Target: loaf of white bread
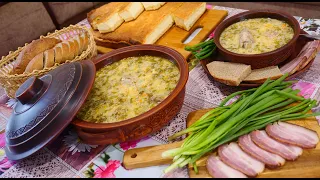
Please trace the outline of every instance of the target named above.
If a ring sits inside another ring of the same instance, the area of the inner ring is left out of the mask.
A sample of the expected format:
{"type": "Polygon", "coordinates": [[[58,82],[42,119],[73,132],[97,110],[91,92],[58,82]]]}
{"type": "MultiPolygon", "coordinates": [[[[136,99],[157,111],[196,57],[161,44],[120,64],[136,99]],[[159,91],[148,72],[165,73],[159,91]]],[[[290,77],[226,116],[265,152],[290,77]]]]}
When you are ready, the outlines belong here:
{"type": "MultiPolygon", "coordinates": [[[[206,9],[206,3],[204,2],[140,2],[111,2],[88,13],[87,17],[93,29],[98,31],[103,34],[113,32],[125,25],[128,26],[123,22],[136,21],[141,20],[146,26],[150,26],[154,31],[155,37],[159,36],[158,32],[162,32],[157,30],[152,21],[160,21],[156,22],[165,26],[170,26],[172,23],[165,18],[164,19],[154,18],[154,17],[161,12],[157,11],[166,11],[166,14],[160,14],[163,15],[170,15],[176,25],[184,30],[189,31],[196,22],[204,13],[206,9]],[[171,3],[179,3],[179,7],[174,10],[169,11],[163,9],[171,8],[171,3]]],[[[130,23],[131,33],[132,35],[138,31],[132,31],[132,29],[141,29],[142,27],[137,23],[130,23]]]]}
{"type": "Polygon", "coordinates": [[[19,74],[23,73],[26,67],[31,60],[32,59],[40,53],[52,48],[57,44],[61,42],[61,40],[54,38],[44,38],[36,40],[33,41],[29,44],[21,51],[17,57],[12,70],[11,70],[10,74],[19,74]]]}
{"type": "Polygon", "coordinates": [[[81,55],[81,53],[87,49],[89,41],[88,40],[88,36],[85,32],[72,38],[68,40],[64,41],[54,38],[44,38],[36,40],[29,44],[21,51],[16,60],[13,68],[10,74],[15,74],[30,73],[36,70],[41,70],[45,68],[49,68],[55,65],[55,63],[64,63],[65,61],[74,59],[77,56],[81,55]]]}
{"type": "Polygon", "coordinates": [[[122,19],[126,22],[136,19],[144,10],[144,7],[141,2],[129,2],[127,6],[123,9],[119,11],[119,14],[122,19]]]}
{"type": "Polygon", "coordinates": [[[176,19],[176,24],[188,31],[191,29],[191,28],[204,12],[206,7],[206,3],[190,2],[167,2],[160,8],[156,10],[150,11],[145,11],[141,13],[138,18],[129,22],[126,22],[112,32],[107,33],[103,33],[96,31],[93,32],[96,41],[111,43],[115,44],[119,43],[123,43],[128,45],[143,44],[153,44],[172,27],[176,19]],[[182,13],[176,13],[178,12],[184,12],[182,13]]]}
{"type": "Polygon", "coordinates": [[[191,28],[196,22],[204,13],[206,9],[206,3],[204,2],[185,2],[180,6],[178,10],[174,11],[172,15],[176,25],[181,28],[186,29],[184,30],[189,31],[191,28]]]}
{"type": "Polygon", "coordinates": [[[251,66],[243,64],[237,63],[218,61],[214,61],[207,64],[207,66],[208,70],[215,80],[228,85],[233,86],[239,86],[240,82],[257,83],[262,83],[269,78],[273,80],[277,79],[283,75],[278,67],[279,66],[272,66],[264,68],[251,70],[251,66]]]}
{"type": "Polygon", "coordinates": [[[104,5],[98,8],[91,11],[87,14],[88,20],[90,23],[93,29],[97,30],[101,33],[106,33],[111,32],[118,28],[123,22],[127,22],[136,19],[144,10],[144,8],[141,2],[111,2],[109,3],[104,5]]]}
{"type": "Polygon", "coordinates": [[[132,44],[152,44],[156,42],[174,23],[172,16],[170,14],[181,6],[182,2],[168,2],[161,8],[155,11],[144,11],[136,20],[124,23],[118,28],[115,31],[103,34],[96,31],[93,32],[96,39],[97,38],[107,40],[111,42],[126,42],[131,45],[132,44]]]}
{"type": "Polygon", "coordinates": [[[148,11],[149,9],[149,11],[152,10],[156,10],[163,6],[166,2],[142,2],[142,4],[144,7],[144,9],[148,11]]]}

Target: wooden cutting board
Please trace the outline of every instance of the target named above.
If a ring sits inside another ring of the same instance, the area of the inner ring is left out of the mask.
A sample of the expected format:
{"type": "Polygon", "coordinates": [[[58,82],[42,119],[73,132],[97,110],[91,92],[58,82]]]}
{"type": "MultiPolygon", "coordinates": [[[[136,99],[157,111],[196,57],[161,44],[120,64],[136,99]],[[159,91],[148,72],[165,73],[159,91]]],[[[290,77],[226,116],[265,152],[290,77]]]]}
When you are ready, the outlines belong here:
{"type": "MultiPolygon", "coordinates": [[[[209,10],[207,9],[206,11],[189,31],[186,31],[174,25],[154,44],[161,45],[163,45],[174,49],[181,53],[187,60],[191,54],[191,53],[187,51],[184,50],[185,45],[194,45],[203,41],[207,39],[210,34],[214,29],[228,14],[228,12],[223,10],[209,10]],[[184,44],[183,43],[193,32],[195,30],[200,27],[202,27],[202,30],[193,38],[191,42],[184,44]]],[[[98,41],[96,41],[97,45],[98,45],[98,52],[102,53],[106,53],[110,51],[110,47],[111,48],[115,47],[111,44],[101,43],[98,41]]]]}
{"type": "MultiPolygon", "coordinates": [[[[304,149],[302,155],[295,161],[286,161],[285,165],[279,168],[272,170],[267,169],[261,174],[257,177],[264,178],[271,178],[280,177],[285,178],[294,177],[298,178],[300,177],[309,178],[313,178],[320,177],[320,144],[319,142],[315,149],[308,150],[304,149]]],[[[162,158],[161,155],[164,151],[174,148],[180,147],[183,142],[176,142],[169,144],[131,149],[124,153],[123,164],[128,169],[132,169],[160,165],[169,164],[173,163],[171,158],[162,158]]],[[[196,163],[198,166],[199,173],[196,174],[191,166],[189,166],[189,174],[190,178],[211,178],[206,168],[207,155],[198,160],[196,163]]],[[[305,119],[290,121],[287,122],[291,123],[296,124],[313,130],[317,132],[320,137],[320,127],[315,117],[311,117],[305,119]]],[[[211,109],[205,109],[192,112],[188,115],[187,120],[187,126],[189,126],[196,121],[203,115],[211,109]]]]}

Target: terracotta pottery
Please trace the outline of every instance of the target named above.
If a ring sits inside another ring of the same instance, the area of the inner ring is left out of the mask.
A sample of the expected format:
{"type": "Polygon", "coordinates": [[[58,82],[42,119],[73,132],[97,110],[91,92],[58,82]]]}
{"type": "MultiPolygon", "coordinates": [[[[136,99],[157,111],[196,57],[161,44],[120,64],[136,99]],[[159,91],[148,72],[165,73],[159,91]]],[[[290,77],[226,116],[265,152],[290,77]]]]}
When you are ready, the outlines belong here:
{"type": "Polygon", "coordinates": [[[214,41],[217,47],[219,52],[224,58],[227,61],[246,64],[251,65],[252,69],[257,69],[275,65],[277,65],[286,60],[293,53],[295,45],[300,33],[300,26],[297,20],[291,15],[283,12],[272,10],[251,10],[253,11],[248,11],[238,14],[227,19],[217,26],[214,36],[214,41]],[[294,36],[287,44],[276,50],[264,53],[251,55],[242,54],[238,54],[227,50],[221,46],[219,38],[221,34],[226,28],[235,23],[247,19],[251,19],[253,18],[271,18],[280,20],[285,22],[289,24],[293,28],[294,32],[294,36]]]}
{"type": "Polygon", "coordinates": [[[40,78],[32,77],[23,83],[16,92],[16,96],[18,101],[15,107],[5,130],[6,136],[6,145],[5,149],[6,155],[10,160],[20,160],[36,152],[56,138],[71,121],[78,111],[89,93],[94,81],[95,75],[95,67],[92,61],[89,60],[80,62],[67,63],[49,72],[40,78]]]}
{"type": "MultiPolygon", "coordinates": [[[[279,64],[278,63],[279,68],[281,67],[292,60],[297,57],[297,56],[300,52],[302,50],[303,46],[307,44],[307,42],[312,41],[311,39],[301,36],[300,35],[296,43],[293,51],[291,55],[286,60],[279,64]]],[[[219,52],[221,51],[217,51],[217,52],[207,59],[201,60],[200,63],[204,69],[206,73],[210,79],[214,80],[214,79],[210,73],[206,65],[211,62],[214,61],[226,61],[224,56],[219,52]]],[[[314,60],[314,59],[310,61],[309,64],[302,69],[287,77],[286,80],[292,79],[293,78],[299,75],[307,70],[312,64],[314,60]]],[[[261,85],[262,84],[257,83],[253,83],[241,82],[239,86],[240,87],[257,87],[261,85]]],[[[305,31],[301,30],[301,34],[307,34],[305,31]]]]}
{"type": "Polygon", "coordinates": [[[185,86],[188,79],[188,64],[182,55],[173,49],[164,46],[154,45],[135,45],[114,50],[94,60],[97,71],[104,66],[109,65],[124,58],[135,56],[140,56],[145,55],[156,56],[168,59],[176,64],[180,71],[180,78],[176,87],[168,97],[159,104],[150,110],[133,118],[114,123],[91,123],[76,118],[72,123],[75,127],[81,140],[89,144],[110,144],[139,139],[155,132],[159,130],[169,122],[180,110],[183,104],[185,93],[185,86]]]}
{"type": "Polygon", "coordinates": [[[88,144],[109,144],[141,138],[159,130],[171,120],[180,110],[184,100],[185,90],[185,86],[188,79],[188,64],[181,54],[174,50],[165,46],[149,45],[137,45],[118,49],[94,59],[78,62],[67,63],[56,68],[40,78],[32,77],[25,81],[17,90],[16,95],[18,102],[14,109],[6,128],[6,145],[5,150],[7,157],[11,160],[18,160],[23,159],[33,154],[54,140],[71,122],[76,128],[81,139],[88,144]],[[170,95],[165,100],[155,107],[148,111],[136,117],[116,123],[103,124],[89,123],[85,121],[74,118],[89,94],[94,82],[96,70],[127,57],[143,55],[159,56],[171,60],[180,69],[180,78],[176,87],[170,95]]]}

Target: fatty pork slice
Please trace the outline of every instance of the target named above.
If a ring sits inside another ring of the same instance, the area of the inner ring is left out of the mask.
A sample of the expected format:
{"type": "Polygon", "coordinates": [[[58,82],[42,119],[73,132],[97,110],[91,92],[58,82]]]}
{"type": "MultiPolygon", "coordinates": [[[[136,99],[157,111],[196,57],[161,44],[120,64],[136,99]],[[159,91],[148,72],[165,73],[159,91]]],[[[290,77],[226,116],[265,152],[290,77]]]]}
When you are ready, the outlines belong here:
{"type": "Polygon", "coordinates": [[[266,131],[269,136],[274,139],[281,142],[293,145],[299,146],[299,147],[308,149],[315,148],[319,141],[319,138],[317,132],[311,130],[300,126],[288,123],[281,122],[277,122],[267,126],[266,131]]]}
{"type": "Polygon", "coordinates": [[[258,160],[262,162],[268,167],[271,169],[274,168],[281,166],[285,164],[285,159],[284,159],[280,156],[276,154],[271,153],[257,146],[251,139],[250,135],[248,134],[240,137],[238,143],[242,150],[244,151],[251,156],[258,160]]]}
{"type": "Polygon", "coordinates": [[[234,169],[227,165],[223,162],[222,163],[221,159],[217,156],[210,155],[207,161],[207,169],[210,175],[215,178],[247,178],[247,176],[235,169],[234,169]]]}
{"type": "Polygon", "coordinates": [[[218,153],[220,158],[224,163],[237,170],[251,177],[254,177],[264,171],[265,165],[261,162],[255,159],[247,154],[243,151],[241,149],[236,142],[232,142],[229,144],[225,144],[219,147],[218,149],[218,153]]]}
{"type": "Polygon", "coordinates": [[[268,136],[266,132],[264,130],[258,131],[260,130],[257,130],[250,133],[250,136],[253,142],[261,148],[267,151],[272,153],[277,154],[287,160],[291,160],[292,161],[296,159],[302,154],[303,150],[303,149],[297,146],[290,145],[286,144],[284,144],[275,140],[268,136]]]}

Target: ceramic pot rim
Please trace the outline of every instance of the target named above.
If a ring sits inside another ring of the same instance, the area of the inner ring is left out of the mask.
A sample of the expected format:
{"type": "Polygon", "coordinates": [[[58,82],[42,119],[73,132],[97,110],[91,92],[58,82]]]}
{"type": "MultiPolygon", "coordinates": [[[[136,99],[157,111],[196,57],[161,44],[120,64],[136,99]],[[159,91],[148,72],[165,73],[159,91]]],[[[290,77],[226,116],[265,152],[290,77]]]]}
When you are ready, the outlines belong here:
{"type": "Polygon", "coordinates": [[[186,60],[180,53],[173,49],[168,47],[159,45],[144,44],[142,45],[136,45],[120,48],[103,55],[98,58],[92,61],[97,64],[108,59],[119,55],[125,53],[137,51],[156,51],[164,54],[171,57],[173,61],[174,60],[178,67],[180,72],[180,77],[178,82],[175,88],[168,97],[164,99],[161,103],[144,113],[132,118],[118,122],[112,123],[95,123],[84,121],[75,117],[75,118],[72,122],[72,124],[79,128],[86,129],[104,130],[108,129],[109,130],[125,126],[130,124],[137,123],[146,119],[151,116],[155,115],[155,114],[163,109],[180,94],[180,92],[184,90],[186,84],[189,76],[188,64],[186,60]]]}
{"type": "Polygon", "coordinates": [[[213,38],[215,43],[219,50],[224,52],[226,54],[233,55],[231,56],[246,58],[244,57],[251,58],[259,58],[268,56],[276,54],[280,52],[281,52],[294,44],[297,40],[300,34],[300,26],[298,21],[291,15],[287,13],[279,11],[266,9],[262,9],[264,10],[251,10],[241,13],[238,14],[227,19],[217,26],[215,33],[213,38]],[[259,16],[260,18],[259,13],[263,13],[271,15],[273,14],[276,15],[281,16],[293,25],[294,35],[293,37],[288,43],[281,47],[272,51],[264,53],[258,54],[240,54],[232,52],[222,47],[220,43],[220,36],[223,31],[230,25],[240,21],[243,17],[250,16],[257,14],[258,18],[259,16]]]}

